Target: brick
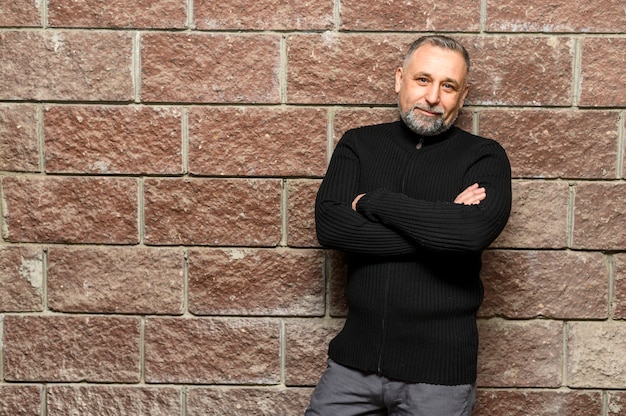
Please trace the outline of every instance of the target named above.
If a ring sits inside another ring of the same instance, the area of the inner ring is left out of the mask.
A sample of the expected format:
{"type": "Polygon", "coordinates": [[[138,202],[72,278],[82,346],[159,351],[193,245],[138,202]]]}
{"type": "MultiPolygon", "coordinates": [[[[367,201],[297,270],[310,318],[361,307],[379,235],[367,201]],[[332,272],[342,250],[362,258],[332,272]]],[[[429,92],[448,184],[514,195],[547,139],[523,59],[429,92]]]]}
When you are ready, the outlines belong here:
{"type": "Polygon", "coordinates": [[[350,36],[327,32],[323,34],[301,34],[287,36],[287,101],[293,104],[396,104],[396,98],[394,90],[395,70],[401,64],[401,60],[412,38],[378,34],[350,36]]]}
{"type": "Polygon", "coordinates": [[[290,247],[319,247],[319,243],[317,240],[315,228],[315,200],[319,186],[321,182],[318,180],[293,180],[287,182],[288,202],[287,210],[288,220],[288,238],[287,242],[290,247]]]}
{"type": "Polygon", "coordinates": [[[576,391],[516,391],[494,390],[483,391],[479,390],[477,394],[477,403],[472,416],[520,416],[524,415],[543,416],[602,416],[602,395],[598,392],[576,391]]]}
{"type": "Polygon", "coordinates": [[[5,239],[12,242],[38,242],[128,244],[137,243],[137,182],[133,179],[61,177],[22,177],[4,177],[2,181],[5,209],[5,239]]]}
{"type": "MultiPolygon", "coordinates": [[[[586,107],[626,107],[626,69],[623,64],[622,56],[626,46],[626,39],[620,38],[583,38],[582,46],[581,87],[579,105],[586,107]],[[607,82],[607,71],[610,67],[610,82],[607,82]]],[[[622,10],[622,18],[626,18],[622,10]]]]}
{"type": "Polygon", "coordinates": [[[187,12],[185,1],[177,0],[148,0],[128,2],[123,0],[116,0],[103,2],[99,0],[85,0],[81,1],[65,0],[49,0],[48,7],[48,24],[52,27],[106,28],[176,28],[181,29],[185,28],[187,12]]]}
{"type": "Polygon", "coordinates": [[[333,120],[334,143],[338,142],[346,131],[350,129],[362,126],[369,125],[392,122],[400,119],[398,107],[392,108],[378,108],[356,109],[338,109],[333,120]]]}
{"type": "Polygon", "coordinates": [[[485,252],[483,256],[483,267],[481,275],[485,288],[485,298],[480,311],[480,316],[498,316],[516,319],[542,317],[558,319],[607,319],[609,271],[606,260],[601,253],[594,253],[563,251],[524,251],[498,250],[485,252]]]}
{"type": "Polygon", "coordinates": [[[626,254],[622,253],[614,255],[614,284],[612,305],[613,309],[613,316],[617,319],[626,319],[626,254]]]}
{"type": "Polygon", "coordinates": [[[213,387],[209,388],[189,388],[187,395],[187,416],[283,416],[302,415],[308,405],[312,389],[306,388],[290,389],[213,387]]]}
{"type": "Polygon", "coordinates": [[[281,238],[281,181],[276,179],[148,179],[145,182],[145,239],[148,244],[182,244],[220,246],[276,246],[281,238]]]}
{"type": "Polygon", "coordinates": [[[43,311],[43,257],[41,249],[36,247],[20,247],[2,246],[0,250],[0,288],[0,312],[18,312],[43,311]]]}
{"type": "Polygon", "coordinates": [[[40,416],[41,408],[41,398],[42,392],[40,386],[12,385],[0,385],[0,415],[5,416],[40,416]]]}
{"type": "Polygon", "coordinates": [[[37,134],[37,110],[35,106],[29,105],[4,105],[0,107],[0,171],[33,172],[39,171],[39,150],[37,134]]]}
{"type": "Polygon", "coordinates": [[[263,0],[252,2],[241,0],[226,0],[218,3],[210,0],[195,0],[194,5],[194,20],[196,29],[205,30],[331,30],[334,25],[334,2],[330,0],[315,0],[302,2],[263,0]]]}
{"type": "Polygon", "coordinates": [[[278,316],[287,315],[316,316],[323,315],[325,310],[324,293],[323,252],[319,250],[216,249],[194,250],[189,252],[189,311],[197,315],[265,315],[278,316]]]}
{"type": "Polygon", "coordinates": [[[110,174],[182,174],[182,151],[181,112],[177,109],[153,107],[105,107],[83,106],[56,106],[47,108],[44,114],[45,156],[45,168],[47,172],[110,174]]]}
{"type": "Polygon", "coordinates": [[[271,109],[265,108],[232,108],[198,107],[190,109],[189,120],[189,169],[191,173],[202,175],[259,176],[322,176],[326,170],[327,110],[304,108],[271,109]]]}
{"type": "Polygon", "coordinates": [[[482,387],[543,387],[554,388],[561,386],[562,376],[562,356],[563,346],[562,323],[557,321],[544,321],[540,320],[524,321],[506,321],[498,319],[491,320],[479,320],[478,324],[480,337],[478,363],[478,377],[477,384],[482,387]]]}
{"type": "Polygon", "coordinates": [[[149,388],[145,387],[115,386],[68,386],[52,385],[47,388],[47,416],[97,415],[137,415],[166,416],[179,415],[181,411],[180,389],[171,387],[149,388]]]}
{"type": "Polygon", "coordinates": [[[574,388],[622,388],[626,382],[626,357],[623,353],[626,349],[626,323],[612,321],[614,322],[568,322],[567,341],[567,374],[568,386],[574,388]]]}
{"type": "Polygon", "coordinates": [[[47,259],[47,295],[48,307],[52,310],[66,312],[99,313],[172,314],[182,314],[184,293],[184,255],[183,250],[143,248],[122,248],[114,247],[96,248],[50,247],[47,259]]]}
{"type": "Polygon", "coordinates": [[[140,323],[138,318],[79,316],[6,316],[4,320],[5,370],[6,381],[73,382],[120,382],[134,383],[139,382],[140,372],[139,360],[140,356],[139,345],[140,323]]]}
{"type": "Polygon", "coordinates": [[[22,0],[0,0],[0,8],[2,11],[0,14],[0,26],[6,26],[13,27],[18,26],[22,27],[29,26],[41,26],[41,16],[43,3],[39,2],[26,2],[22,0]]]}
{"type": "Polygon", "coordinates": [[[255,384],[278,384],[280,380],[280,326],[278,321],[263,319],[216,319],[148,318],[146,322],[145,337],[145,378],[148,383],[255,384]]]}
{"type": "Polygon", "coordinates": [[[604,111],[565,111],[542,109],[540,110],[490,110],[480,112],[480,133],[498,140],[507,151],[512,167],[513,177],[546,178],[600,178],[604,179],[616,177],[619,128],[619,113],[604,111]],[[590,132],[593,132],[593,141],[589,139],[590,132]]]}
{"type": "Polygon", "coordinates": [[[465,45],[472,59],[472,67],[470,77],[471,87],[465,105],[516,105],[533,106],[572,105],[572,87],[574,51],[574,39],[559,37],[515,36],[495,36],[493,37],[475,37],[458,39],[465,45]]]}
{"type": "Polygon", "coordinates": [[[614,392],[608,392],[608,411],[607,416],[619,416],[623,414],[626,407],[626,393],[622,391],[618,391],[614,392]]]}
{"type": "Polygon", "coordinates": [[[574,211],[573,248],[620,249],[626,246],[626,235],[623,231],[626,227],[626,218],[623,213],[626,202],[626,185],[621,183],[580,183],[576,185],[574,211]]]}
{"type": "Polygon", "coordinates": [[[522,181],[512,181],[512,208],[510,217],[504,230],[491,247],[538,248],[552,248],[557,249],[566,247],[568,228],[567,221],[569,193],[569,185],[563,182],[522,181]]]}
{"type": "Polygon", "coordinates": [[[344,320],[340,319],[311,320],[291,319],[285,323],[286,352],[285,373],[285,383],[290,386],[312,386],[316,385],[327,365],[327,357],[328,344],[333,337],[342,329],[344,320]]]}
{"type": "Polygon", "coordinates": [[[255,103],[280,103],[280,37],[271,35],[256,35],[159,33],[144,33],[142,37],[142,50],[141,54],[142,70],[141,100],[145,102],[255,103]]]}
{"type": "Polygon", "coordinates": [[[480,30],[480,14],[481,2],[477,0],[463,0],[448,4],[443,8],[439,2],[433,0],[423,1],[417,8],[415,2],[404,0],[391,0],[383,2],[372,0],[367,1],[351,0],[343,0],[341,4],[341,20],[340,27],[344,30],[351,30],[378,31],[382,30],[395,31],[421,31],[476,32],[480,30]]]}
{"type": "Polygon", "coordinates": [[[615,32],[621,32],[626,25],[626,16],[623,11],[622,4],[617,0],[609,0],[602,3],[570,2],[554,2],[547,0],[524,0],[520,1],[512,0],[487,0],[487,16],[486,27],[488,31],[499,32],[572,32],[576,33],[615,32]]]}
{"type": "Polygon", "coordinates": [[[68,100],[91,101],[132,101],[134,96],[131,68],[133,35],[125,32],[45,31],[9,31],[0,33],[0,54],[8,64],[0,66],[0,78],[7,82],[0,83],[0,99],[13,100],[64,101],[68,100]]]}
{"type": "Polygon", "coordinates": [[[348,313],[348,308],[346,296],[346,290],[348,279],[348,269],[344,253],[336,250],[329,250],[327,259],[329,272],[328,279],[328,288],[329,310],[331,316],[336,317],[345,317],[348,313]]]}

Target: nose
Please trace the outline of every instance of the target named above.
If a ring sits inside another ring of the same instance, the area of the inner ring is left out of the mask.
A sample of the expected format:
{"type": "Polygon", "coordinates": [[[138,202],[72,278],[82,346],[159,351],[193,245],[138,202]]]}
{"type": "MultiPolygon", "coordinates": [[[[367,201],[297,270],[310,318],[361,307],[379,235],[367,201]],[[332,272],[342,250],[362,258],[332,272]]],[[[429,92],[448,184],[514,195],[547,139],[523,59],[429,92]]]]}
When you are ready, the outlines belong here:
{"type": "Polygon", "coordinates": [[[439,104],[440,96],[440,92],[438,87],[434,84],[430,84],[427,89],[425,95],[425,99],[428,104],[432,106],[439,104]]]}

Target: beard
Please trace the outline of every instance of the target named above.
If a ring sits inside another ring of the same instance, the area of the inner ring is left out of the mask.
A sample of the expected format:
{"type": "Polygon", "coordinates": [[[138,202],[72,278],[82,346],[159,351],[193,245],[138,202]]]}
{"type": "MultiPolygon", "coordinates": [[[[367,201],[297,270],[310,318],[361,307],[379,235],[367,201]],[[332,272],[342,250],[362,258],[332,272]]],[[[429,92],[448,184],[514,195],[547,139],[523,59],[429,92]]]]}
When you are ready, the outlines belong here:
{"type": "Polygon", "coordinates": [[[433,136],[441,133],[449,129],[456,119],[458,112],[454,114],[454,117],[449,122],[445,122],[443,109],[439,107],[431,107],[427,105],[415,104],[408,111],[404,112],[400,109],[401,118],[410,129],[417,134],[423,136],[433,136]],[[430,112],[438,114],[437,116],[433,117],[425,116],[415,111],[417,109],[421,109],[430,112]]]}

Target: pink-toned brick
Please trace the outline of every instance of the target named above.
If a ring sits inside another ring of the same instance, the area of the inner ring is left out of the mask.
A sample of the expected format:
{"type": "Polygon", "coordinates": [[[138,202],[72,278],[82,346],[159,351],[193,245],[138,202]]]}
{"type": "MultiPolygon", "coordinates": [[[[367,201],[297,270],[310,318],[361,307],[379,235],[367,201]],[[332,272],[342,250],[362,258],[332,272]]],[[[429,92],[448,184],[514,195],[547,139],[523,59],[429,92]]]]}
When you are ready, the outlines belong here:
{"type": "Polygon", "coordinates": [[[600,3],[539,0],[488,0],[486,13],[487,17],[486,24],[487,31],[500,32],[572,32],[576,33],[595,32],[621,32],[626,25],[626,17],[621,0],[606,0],[600,3]]]}
{"type": "Polygon", "coordinates": [[[608,392],[608,403],[607,407],[608,409],[608,416],[619,416],[623,415],[623,414],[626,409],[626,392],[621,391],[608,392]]]}
{"type": "Polygon", "coordinates": [[[319,247],[319,243],[316,236],[314,211],[316,194],[320,184],[320,180],[292,180],[287,183],[288,189],[288,224],[288,245],[294,247],[319,247]]]}
{"type": "Polygon", "coordinates": [[[279,179],[147,179],[145,183],[145,239],[148,244],[162,244],[175,245],[184,244],[218,246],[274,246],[279,243],[281,236],[281,184],[279,179]]]}
{"type": "Polygon", "coordinates": [[[114,247],[96,248],[50,247],[47,259],[47,298],[49,308],[56,311],[92,313],[179,314],[183,314],[184,282],[184,254],[182,250],[143,248],[120,248],[114,247]]]}
{"type": "Polygon", "coordinates": [[[411,0],[390,0],[382,2],[375,0],[342,0],[341,5],[341,29],[356,31],[378,31],[382,30],[399,31],[422,31],[475,32],[480,29],[480,14],[481,2],[477,0],[462,0],[446,4],[444,8],[435,0],[427,0],[420,3],[419,7],[411,0]]]}
{"type": "Polygon", "coordinates": [[[194,174],[204,175],[257,176],[322,176],[326,168],[327,111],[319,109],[291,108],[286,109],[266,108],[233,108],[198,107],[190,109],[189,120],[189,171],[194,174]]]}
{"type": "Polygon", "coordinates": [[[626,247],[626,216],[623,215],[626,204],[626,185],[621,183],[606,183],[588,182],[590,183],[578,183],[575,190],[573,248],[596,249],[621,249],[626,247]]]}
{"type": "Polygon", "coordinates": [[[220,387],[212,387],[208,388],[192,388],[187,391],[187,415],[192,416],[282,416],[302,415],[307,407],[313,389],[307,388],[291,388],[287,389],[281,388],[242,388],[220,387]]]}
{"type": "Polygon", "coordinates": [[[562,378],[563,324],[557,321],[534,320],[530,321],[508,321],[497,319],[490,320],[479,320],[478,324],[480,337],[478,363],[478,377],[477,384],[482,387],[542,387],[555,388],[561,385],[562,378]]]}
{"type": "Polygon", "coordinates": [[[485,288],[485,298],[480,311],[480,316],[501,316],[509,318],[528,318],[543,317],[559,319],[606,319],[608,310],[609,272],[607,262],[602,254],[564,251],[512,251],[499,250],[485,252],[483,256],[483,267],[481,275],[485,288]]]}
{"type": "Polygon", "coordinates": [[[330,0],[292,1],[259,0],[252,2],[244,0],[228,0],[217,2],[209,0],[195,0],[194,5],[194,14],[195,28],[203,30],[329,30],[333,28],[334,10],[334,2],[330,0]]]}
{"type": "MultiPolygon", "coordinates": [[[[626,38],[584,38],[582,42],[582,59],[581,80],[580,105],[587,107],[613,107],[626,105],[626,69],[623,64],[623,52],[626,48],[626,38]]],[[[622,17],[626,16],[622,11],[622,17]]]]}
{"type": "Polygon", "coordinates": [[[218,249],[194,250],[189,252],[189,312],[200,315],[309,315],[318,316],[324,314],[324,275],[323,271],[324,259],[323,252],[318,250],[218,249]]]}
{"type": "Polygon", "coordinates": [[[140,0],[136,1],[116,0],[109,0],[105,2],[98,0],[84,0],[80,1],[66,0],[48,0],[48,24],[52,27],[77,27],[100,28],[174,28],[181,29],[185,27],[187,13],[185,0],[140,0]]]}
{"type": "Polygon", "coordinates": [[[70,177],[20,177],[2,177],[2,186],[4,198],[5,239],[12,242],[38,242],[132,244],[138,242],[137,223],[137,182],[133,179],[70,177]]]}
{"type": "Polygon", "coordinates": [[[45,157],[45,168],[47,172],[91,173],[100,174],[182,174],[182,149],[181,114],[179,109],[152,107],[52,106],[47,108],[44,115],[45,157]]]}
{"type": "Polygon", "coordinates": [[[145,378],[148,383],[223,384],[278,384],[280,380],[280,323],[274,320],[237,318],[227,319],[216,319],[150,318],[146,321],[145,338],[145,378]]]}
{"type": "Polygon", "coordinates": [[[20,26],[41,26],[41,18],[42,8],[45,6],[40,2],[28,2],[21,0],[0,0],[0,26],[7,26],[11,27],[20,26]]]}
{"type": "Polygon", "coordinates": [[[327,278],[328,282],[328,298],[330,315],[334,317],[345,317],[348,313],[348,308],[346,296],[346,289],[348,278],[348,273],[346,259],[344,253],[336,250],[328,250],[327,262],[329,273],[327,278]]]}
{"type": "Polygon", "coordinates": [[[593,391],[533,391],[479,390],[477,394],[477,403],[472,416],[522,416],[526,415],[539,416],[602,416],[602,393],[593,391]]]}
{"type": "Polygon", "coordinates": [[[43,311],[43,256],[40,248],[34,247],[2,246],[0,250],[0,288],[0,312],[16,312],[43,311]]]}
{"type": "Polygon", "coordinates": [[[180,414],[181,404],[180,389],[172,387],[164,387],[154,388],[127,386],[73,386],[53,385],[48,387],[46,400],[47,416],[99,415],[131,415],[172,416],[180,414]]]}
{"type": "Polygon", "coordinates": [[[5,416],[40,416],[42,406],[41,401],[42,391],[40,386],[24,385],[6,385],[0,385],[0,415],[5,416]]]}
{"type": "Polygon", "coordinates": [[[176,33],[144,33],[142,37],[141,57],[142,101],[146,102],[278,103],[280,99],[279,75],[280,71],[280,36],[262,34],[256,35],[211,34],[197,33],[190,34],[176,33]]]}
{"type": "Polygon", "coordinates": [[[613,309],[613,314],[616,319],[626,319],[626,254],[622,253],[614,255],[614,284],[612,305],[613,309]]]}
{"type": "Polygon", "coordinates": [[[0,68],[0,100],[46,100],[115,101],[131,101],[134,95],[131,66],[133,37],[131,33],[122,32],[50,31],[9,31],[0,33],[0,54],[4,63],[0,68]]]}
{"type": "Polygon", "coordinates": [[[5,316],[4,324],[5,368],[4,374],[6,381],[33,382],[104,382],[135,383],[139,381],[140,373],[140,323],[138,318],[79,316],[5,316]]]}
{"type": "Polygon", "coordinates": [[[540,110],[489,110],[480,112],[480,133],[499,141],[507,151],[512,167],[513,177],[556,178],[616,178],[619,126],[619,113],[606,111],[566,111],[542,109],[540,110]]]}
{"type": "Polygon", "coordinates": [[[511,248],[563,248],[567,246],[567,220],[569,193],[569,185],[563,182],[525,181],[512,181],[512,208],[510,217],[504,230],[491,247],[511,248]]]}
{"type": "Polygon", "coordinates": [[[340,319],[308,320],[294,319],[286,322],[285,327],[286,349],[285,377],[287,386],[315,386],[326,367],[328,344],[333,337],[342,329],[344,320],[340,319]]]}
{"type": "Polygon", "coordinates": [[[39,153],[37,133],[37,110],[35,106],[29,105],[2,105],[0,108],[0,170],[7,171],[35,172],[39,170],[39,153]]]}

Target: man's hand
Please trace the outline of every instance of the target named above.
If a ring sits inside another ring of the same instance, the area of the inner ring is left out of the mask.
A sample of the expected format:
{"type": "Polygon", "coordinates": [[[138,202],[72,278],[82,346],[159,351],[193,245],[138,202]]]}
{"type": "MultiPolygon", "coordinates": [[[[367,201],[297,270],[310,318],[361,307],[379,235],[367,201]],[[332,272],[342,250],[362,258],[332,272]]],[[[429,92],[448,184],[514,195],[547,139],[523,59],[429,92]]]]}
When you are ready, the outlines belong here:
{"type": "Polygon", "coordinates": [[[354,211],[356,211],[356,205],[359,200],[366,194],[364,193],[356,196],[354,200],[352,202],[351,206],[354,211]]]}
{"type": "MultiPolygon", "coordinates": [[[[486,193],[485,188],[481,187],[476,183],[467,188],[462,192],[455,198],[454,203],[468,205],[474,205],[479,203],[486,198],[486,193]]],[[[353,206],[355,204],[353,201],[353,206]]]]}

